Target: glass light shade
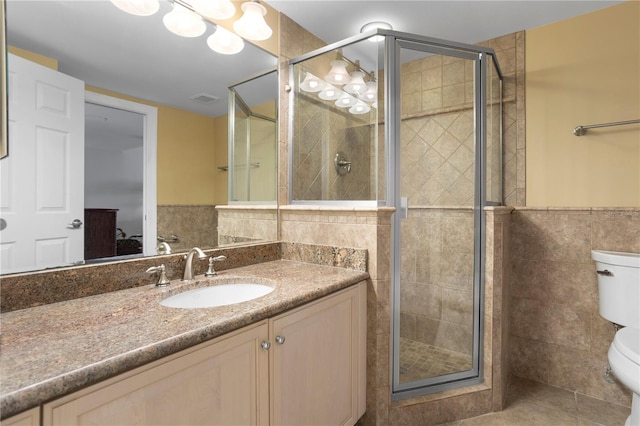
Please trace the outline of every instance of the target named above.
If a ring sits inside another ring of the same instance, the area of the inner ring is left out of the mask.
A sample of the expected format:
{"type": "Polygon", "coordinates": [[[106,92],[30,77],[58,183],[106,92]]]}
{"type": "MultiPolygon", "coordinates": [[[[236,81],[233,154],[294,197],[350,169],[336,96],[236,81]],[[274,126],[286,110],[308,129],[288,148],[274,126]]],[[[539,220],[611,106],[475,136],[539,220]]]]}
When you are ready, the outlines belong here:
{"type": "Polygon", "coordinates": [[[128,13],[139,16],[149,16],[155,14],[159,9],[159,0],[110,0],[114,5],[120,9],[128,13]]]}
{"type": "Polygon", "coordinates": [[[360,71],[355,71],[350,74],[350,81],[344,86],[344,90],[352,94],[360,94],[365,93],[367,89],[366,83],[364,81],[364,73],[360,71]]]}
{"type": "Polygon", "coordinates": [[[367,89],[364,93],[360,94],[360,99],[361,99],[367,102],[375,102],[377,99],[377,82],[375,81],[368,81],[370,82],[366,82],[367,89]]]}
{"type": "Polygon", "coordinates": [[[363,114],[368,113],[371,109],[371,107],[366,103],[362,101],[357,101],[357,102],[354,106],[350,107],[349,112],[353,114],[363,114]]]}
{"type": "Polygon", "coordinates": [[[349,94],[343,92],[342,96],[335,101],[335,105],[342,108],[351,107],[356,105],[358,101],[356,98],[349,94]]]}
{"type": "Polygon", "coordinates": [[[234,31],[242,37],[248,40],[260,41],[270,38],[272,34],[272,30],[265,21],[264,18],[267,12],[264,6],[256,2],[246,2],[242,4],[241,8],[244,13],[242,17],[233,24],[234,31]]]}
{"type": "Polygon", "coordinates": [[[228,0],[192,0],[191,4],[196,12],[205,17],[212,19],[224,20],[233,17],[236,11],[235,6],[228,0]]]}
{"type": "Polygon", "coordinates": [[[300,85],[300,89],[306,92],[320,92],[324,88],[326,83],[319,78],[312,74],[307,72],[304,79],[300,85]]]}
{"type": "Polygon", "coordinates": [[[208,37],[207,44],[213,51],[223,54],[229,55],[238,53],[244,49],[244,42],[241,37],[233,33],[218,25],[215,33],[208,37]]]}
{"type": "Polygon", "coordinates": [[[325,77],[325,81],[326,81],[332,84],[341,85],[348,83],[350,79],[349,75],[346,69],[347,63],[342,60],[331,61],[331,68],[329,72],[325,77]]]}
{"type": "Polygon", "coordinates": [[[206,29],[206,25],[199,15],[184,7],[175,2],[173,10],[163,17],[163,22],[166,28],[178,35],[185,37],[196,37],[202,35],[206,29]]]}
{"type": "Polygon", "coordinates": [[[324,100],[335,100],[341,97],[341,96],[345,93],[330,84],[326,84],[323,90],[318,94],[319,98],[320,98],[324,100]]]}

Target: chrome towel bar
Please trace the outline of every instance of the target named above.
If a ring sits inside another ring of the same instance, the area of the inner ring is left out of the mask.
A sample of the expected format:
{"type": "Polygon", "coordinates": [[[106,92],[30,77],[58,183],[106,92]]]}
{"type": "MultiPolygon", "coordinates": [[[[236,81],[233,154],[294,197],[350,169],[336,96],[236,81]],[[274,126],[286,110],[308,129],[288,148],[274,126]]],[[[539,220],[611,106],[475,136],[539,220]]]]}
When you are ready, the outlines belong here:
{"type": "Polygon", "coordinates": [[[575,136],[581,136],[586,134],[587,129],[605,127],[625,125],[634,124],[640,124],[640,118],[635,120],[631,120],[616,122],[597,124],[592,125],[578,126],[572,131],[575,136]]]}

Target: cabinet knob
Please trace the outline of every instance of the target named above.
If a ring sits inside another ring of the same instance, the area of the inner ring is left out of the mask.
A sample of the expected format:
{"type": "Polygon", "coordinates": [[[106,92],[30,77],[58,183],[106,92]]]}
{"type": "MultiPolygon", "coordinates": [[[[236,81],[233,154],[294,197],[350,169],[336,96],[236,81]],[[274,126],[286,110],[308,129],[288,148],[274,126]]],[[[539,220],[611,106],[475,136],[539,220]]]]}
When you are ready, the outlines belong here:
{"type": "Polygon", "coordinates": [[[276,343],[281,345],[284,344],[285,340],[285,337],[279,335],[275,337],[275,341],[276,343]]]}
{"type": "Polygon", "coordinates": [[[268,351],[270,348],[271,347],[271,343],[268,341],[264,341],[260,343],[263,350],[268,351]]]}

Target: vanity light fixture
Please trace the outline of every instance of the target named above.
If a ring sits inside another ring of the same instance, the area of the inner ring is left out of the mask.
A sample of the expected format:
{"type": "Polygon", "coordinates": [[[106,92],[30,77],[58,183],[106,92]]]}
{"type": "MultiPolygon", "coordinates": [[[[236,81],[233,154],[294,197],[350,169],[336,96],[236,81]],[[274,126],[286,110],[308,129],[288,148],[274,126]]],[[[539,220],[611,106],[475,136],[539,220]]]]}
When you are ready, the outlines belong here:
{"type": "Polygon", "coordinates": [[[236,8],[230,0],[193,0],[191,1],[194,11],[196,12],[204,17],[216,20],[225,20],[235,16],[236,8]]]}
{"type": "MultiPolygon", "coordinates": [[[[364,25],[361,29],[359,33],[365,33],[365,32],[377,29],[382,29],[393,30],[392,25],[386,22],[380,21],[374,21],[364,25]]],[[[374,35],[367,40],[375,42],[383,41],[385,37],[381,35],[374,35]]]]}
{"type": "Polygon", "coordinates": [[[315,92],[319,92],[325,87],[326,83],[322,80],[316,76],[311,73],[307,72],[305,78],[300,85],[301,90],[308,92],[314,93],[315,92]]]}
{"type": "Polygon", "coordinates": [[[318,95],[319,98],[325,100],[335,100],[341,97],[344,92],[343,92],[330,84],[326,84],[324,88],[318,95]]]}
{"type": "Polygon", "coordinates": [[[371,109],[371,107],[366,103],[360,100],[358,100],[356,104],[351,107],[350,106],[349,112],[353,114],[363,114],[368,113],[371,109]]]}
{"type": "Polygon", "coordinates": [[[176,2],[173,7],[172,11],[166,14],[163,18],[163,22],[166,28],[176,34],[185,37],[197,37],[203,34],[206,30],[206,25],[200,15],[188,9],[184,6],[176,2]]]}
{"type": "Polygon", "coordinates": [[[130,14],[138,16],[149,16],[155,14],[159,9],[159,0],[111,0],[114,5],[120,9],[130,14]]]}
{"type": "Polygon", "coordinates": [[[350,94],[342,92],[341,96],[335,101],[335,105],[342,108],[351,107],[355,106],[358,102],[358,100],[350,94]]]}
{"type": "Polygon", "coordinates": [[[357,94],[357,95],[365,93],[367,89],[366,83],[364,81],[364,73],[361,71],[353,71],[350,75],[350,79],[349,83],[345,84],[344,89],[347,92],[353,94],[357,94]]]}
{"type": "MultiPolygon", "coordinates": [[[[175,34],[186,37],[197,37],[205,33],[207,20],[224,20],[235,16],[236,8],[230,0],[170,0],[174,8],[162,18],[165,27],[175,34]]],[[[215,33],[207,38],[207,44],[214,51],[224,54],[234,54],[240,52],[244,46],[244,42],[241,37],[249,40],[260,41],[270,38],[273,32],[264,19],[267,9],[256,0],[252,0],[242,4],[243,16],[234,23],[233,27],[237,35],[223,28],[218,24],[210,23],[216,27],[215,33]]],[[[114,5],[125,12],[140,16],[149,16],[155,14],[159,9],[159,0],[110,0],[114,5]]]]}
{"type": "Polygon", "coordinates": [[[244,47],[244,42],[242,38],[220,26],[217,26],[216,30],[207,40],[207,45],[216,52],[229,55],[239,53],[244,47]]]}
{"type": "Polygon", "coordinates": [[[349,82],[350,78],[346,68],[347,66],[347,62],[341,59],[339,60],[331,61],[331,68],[329,72],[325,77],[325,81],[332,84],[339,85],[343,85],[349,82]]]}
{"type": "Polygon", "coordinates": [[[234,30],[237,34],[246,39],[256,41],[261,41],[270,38],[272,34],[272,29],[269,27],[264,18],[267,12],[265,7],[260,4],[257,0],[246,2],[242,4],[241,8],[244,13],[242,17],[237,21],[233,25],[234,30]]]}
{"type": "Polygon", "coordinates": [[[360,94],[360,99],[361,99],[367,102],[375,102],[377,99],[377,82],[375,81],[368,81],[367,83],[366,81],[367,90],[363,93],[360,94]]]}

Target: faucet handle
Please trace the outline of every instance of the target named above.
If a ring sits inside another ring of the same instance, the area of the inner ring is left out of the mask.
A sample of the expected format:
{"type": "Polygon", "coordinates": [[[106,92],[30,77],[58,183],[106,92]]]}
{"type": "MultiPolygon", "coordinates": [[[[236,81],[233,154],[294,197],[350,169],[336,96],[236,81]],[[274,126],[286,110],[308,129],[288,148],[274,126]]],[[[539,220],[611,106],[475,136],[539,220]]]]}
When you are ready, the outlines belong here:
{"type": "Polygon", "coordinates": [[[160,272],[159,277],[156,286],[165,286],[169,284],[170,284],[170,282],[167,278],[165,273],[165,269],[166,269],[164,264],[160,264],[162,265],[155,267],[151,267],[146,270],[146,273],[153,273],[160,272]]]}
{"type": "Polygon", "coordinates": [[[205,273],[205,277],[212,277],[217,275],[217,273],[214,269],[213,264],[216,261],[221,261],[226,260],[226,256],[222,255],[214,257],[213,256],[209,258],[209,265],[207,270],[205,273]]]}

